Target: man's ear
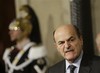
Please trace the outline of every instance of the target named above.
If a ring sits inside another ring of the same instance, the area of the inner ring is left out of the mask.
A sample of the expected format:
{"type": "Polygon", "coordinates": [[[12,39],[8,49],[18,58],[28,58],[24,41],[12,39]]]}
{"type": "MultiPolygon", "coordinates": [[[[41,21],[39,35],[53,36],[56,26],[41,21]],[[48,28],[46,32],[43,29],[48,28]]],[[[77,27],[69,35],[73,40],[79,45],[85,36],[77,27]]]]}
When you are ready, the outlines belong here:
{"type": "Polygon", "coordinates": [[[53,43],[54,47],[58,48],[57,47],[57,46],[55,42],[54,41],[54,45],[53,43]]]}
{"type": "Polygon", "coordinates": [[[56,42],[54,42],[54,47],[57,48],[58,48],[56,42]]]}
{"type": "Polygon", "coordinates": [[[83,46],[83,38],[84,37],[80,36],[80,40],[81,40],[83,46]]]}

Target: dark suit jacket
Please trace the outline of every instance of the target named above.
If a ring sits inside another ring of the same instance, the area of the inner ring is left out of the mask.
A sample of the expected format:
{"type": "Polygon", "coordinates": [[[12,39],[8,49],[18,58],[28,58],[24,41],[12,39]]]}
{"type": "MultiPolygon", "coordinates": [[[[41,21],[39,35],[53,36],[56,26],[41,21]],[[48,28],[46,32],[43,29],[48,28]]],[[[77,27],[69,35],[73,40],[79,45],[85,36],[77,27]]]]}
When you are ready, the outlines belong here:
{"type": "MultiPolygon", "coordinates": [[[[80,65],[79,73],[100,73],[100,57],[96,57],[95,55],[95,57],[93,56],[91,57],[83,57],[80,65]]],[[[48,69],[47,72],[48,73],[66,73],[65,68],[65,60],[63,60],[61,61],[48,69]]]]}

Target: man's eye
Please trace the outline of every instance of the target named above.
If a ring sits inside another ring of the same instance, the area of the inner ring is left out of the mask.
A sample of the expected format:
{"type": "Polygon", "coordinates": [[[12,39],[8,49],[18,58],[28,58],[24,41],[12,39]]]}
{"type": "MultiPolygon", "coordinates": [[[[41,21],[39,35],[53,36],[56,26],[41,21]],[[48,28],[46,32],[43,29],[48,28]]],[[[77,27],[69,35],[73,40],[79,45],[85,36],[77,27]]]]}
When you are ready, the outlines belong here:
{"type": "Polygon", "coordinates": [[[60,45],[64,43],[63,40],[62,42],[58,42],[58,45],[60,45]]]}
{"type": "Polygon", "coordinates": [[[73,38],[71,39],[70,40],[70,41],[74,41],[74,38],[73,38]]]}

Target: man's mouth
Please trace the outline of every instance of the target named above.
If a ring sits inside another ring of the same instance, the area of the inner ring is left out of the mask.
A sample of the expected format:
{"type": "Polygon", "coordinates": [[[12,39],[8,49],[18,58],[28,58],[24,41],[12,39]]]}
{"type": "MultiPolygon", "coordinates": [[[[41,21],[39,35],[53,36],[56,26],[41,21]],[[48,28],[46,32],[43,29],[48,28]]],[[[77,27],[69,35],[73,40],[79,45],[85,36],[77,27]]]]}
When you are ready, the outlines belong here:
{"type": "Polygon", "coordinates": [[[74,51],[73,49],[66,49],[64,52],[66,53],[74,51]]]}

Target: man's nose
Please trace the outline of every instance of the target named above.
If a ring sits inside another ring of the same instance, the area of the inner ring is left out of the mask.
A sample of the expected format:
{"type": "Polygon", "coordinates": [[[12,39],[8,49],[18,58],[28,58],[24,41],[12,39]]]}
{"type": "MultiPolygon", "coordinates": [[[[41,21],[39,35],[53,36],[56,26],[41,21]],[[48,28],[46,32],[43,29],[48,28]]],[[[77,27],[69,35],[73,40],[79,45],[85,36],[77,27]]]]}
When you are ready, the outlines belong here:
{"type": "Polygon", "coordinates": [[[70,43],[66,41],[65,42],[65,47],[67,50],[70,46],[70,43]]]}

